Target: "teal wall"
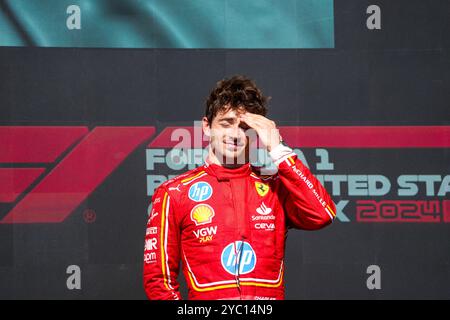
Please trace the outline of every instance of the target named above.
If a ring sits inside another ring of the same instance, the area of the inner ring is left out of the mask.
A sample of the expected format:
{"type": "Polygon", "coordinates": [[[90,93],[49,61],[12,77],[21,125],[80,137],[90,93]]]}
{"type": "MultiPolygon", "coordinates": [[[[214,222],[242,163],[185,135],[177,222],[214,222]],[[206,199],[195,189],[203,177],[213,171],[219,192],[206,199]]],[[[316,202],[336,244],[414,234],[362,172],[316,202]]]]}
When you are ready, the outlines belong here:
{"type": "Polygon", "coordinates": [[[130,48],[334,48],[334,36],[333,0],[145,0],[141,1],[105,0],[42,0],[38,1],[18,0],[5,0],[0,11],[0,46],[16,46],[33,45],[43,47],[107,47],[130,48]],[[77,5],[80,9],[81,29],[69,29],[66,24],[67,20],[73,21],[72,12],[67,13],[67,8],[71,5],[77,5]]]}

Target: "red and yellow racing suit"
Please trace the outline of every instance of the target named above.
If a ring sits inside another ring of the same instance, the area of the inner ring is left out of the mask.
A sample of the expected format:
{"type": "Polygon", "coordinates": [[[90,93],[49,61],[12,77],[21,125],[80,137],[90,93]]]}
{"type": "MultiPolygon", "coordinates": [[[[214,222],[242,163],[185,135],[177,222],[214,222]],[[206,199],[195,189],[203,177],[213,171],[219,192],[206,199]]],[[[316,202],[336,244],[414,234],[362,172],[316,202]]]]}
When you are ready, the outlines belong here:
{"type": "Polygon", "coordinates": [[[144,288],[149,299],[181,299],[177,278],[182,260],[183,271],[188,287],[188,299],[284,299],[284,287],[283,280],[285,244],[288,228],[315,230],[330,224],[335,216],[335,205],[325,189],[289,147],[280,144],[270,154],[278,168],[277,174],[270,176],[261,176],[257,169],[248,164],[236,169],[229,169],[213,164],[206,164],[162,184],[156,191],[152,199],[153,206],[148,221],[145,239],[144,264],[144,288]]]}

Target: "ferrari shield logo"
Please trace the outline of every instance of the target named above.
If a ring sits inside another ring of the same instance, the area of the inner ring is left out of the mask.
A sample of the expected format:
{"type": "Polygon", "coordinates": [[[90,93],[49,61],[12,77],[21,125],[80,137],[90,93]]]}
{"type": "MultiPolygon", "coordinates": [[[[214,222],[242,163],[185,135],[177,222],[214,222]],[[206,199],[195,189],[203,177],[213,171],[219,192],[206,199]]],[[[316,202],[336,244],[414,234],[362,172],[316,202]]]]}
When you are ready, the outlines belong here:
{"type": "Polygon", "coordinates": [[[259,182],[255,182],[255,187],[258,194],[262,197],[263,197],[267,194],[269,190],[269,186],[266,184],[259,182]]]}

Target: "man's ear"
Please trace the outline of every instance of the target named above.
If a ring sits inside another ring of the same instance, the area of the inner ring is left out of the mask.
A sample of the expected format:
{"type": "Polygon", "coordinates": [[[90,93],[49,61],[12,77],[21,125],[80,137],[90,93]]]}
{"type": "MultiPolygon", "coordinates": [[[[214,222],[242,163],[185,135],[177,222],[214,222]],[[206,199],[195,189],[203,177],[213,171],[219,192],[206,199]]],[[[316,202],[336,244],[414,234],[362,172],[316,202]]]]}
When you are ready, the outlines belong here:
{"type": "Polygon", "coordinates": [[[209,122],[207,118],[208,117],[203,117],[202,120],[202,126],[203,134],[208,137],[210,137],[211,133],[210,123],[209,122]]]}

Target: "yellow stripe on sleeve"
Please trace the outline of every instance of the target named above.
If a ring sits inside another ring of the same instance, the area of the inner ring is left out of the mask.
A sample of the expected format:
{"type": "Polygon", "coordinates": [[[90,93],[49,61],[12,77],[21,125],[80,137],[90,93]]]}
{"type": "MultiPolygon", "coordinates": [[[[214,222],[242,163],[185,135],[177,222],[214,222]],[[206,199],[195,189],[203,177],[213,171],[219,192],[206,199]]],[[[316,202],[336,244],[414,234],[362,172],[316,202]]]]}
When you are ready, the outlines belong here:
{"type": "Polygon", "coordinates": [[[167,191],[164,195],[162,206],[161,219],[161,230],[160,237],[161,259],[161,264],[164,283],[165,287],[169,290],[170,290],[168,283],[168,276],[165,267],[166,267],[165,254],[164,236],[166,231],[165,228],[166,211],[167,199],[168,196],[167,191]]]}

